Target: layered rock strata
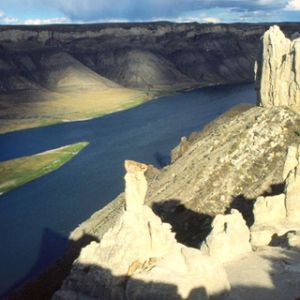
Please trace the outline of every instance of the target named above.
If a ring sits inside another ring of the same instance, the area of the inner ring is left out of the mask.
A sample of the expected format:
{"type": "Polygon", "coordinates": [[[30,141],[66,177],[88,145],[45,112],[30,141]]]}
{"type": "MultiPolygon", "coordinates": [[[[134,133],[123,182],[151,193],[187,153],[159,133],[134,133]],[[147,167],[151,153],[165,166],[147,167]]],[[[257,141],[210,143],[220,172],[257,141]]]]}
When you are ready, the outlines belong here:
{"type": "MultiPolygon", "coordinates": [[[[156,23],[68,25],[42,26],[0,26],[0,92],[8,92],[46,88],[52,88],[51,84],[63,76],[66,64],[70,64],[78,71],[77,67],[84,67],[89,70],[87,78],[82,80],[86,82],[93,77],[96,73],[123,86],[150,89],[172,88],[176,90],[193,86],[240,82],[253,81],[253,68],[258,48],[259,38],[267,28],[268,24],[211,24],[155,22],[156,23]],[[56,66],[47,66],[43,63],[50,59],[56,66]]],[[[299,24],[282,24],[283,29],[290,34],[300,30],[299,24]]]]}
{"type": "MultiPolygon", "coordinates": [[[[177,240],[190,246],[199,247],[210,230],[211,219],[218,214],[224,214],[228,209],[233,208],[240,210],[249,225],[253,222],[252,217],[252,205],[259,196],[279,194],[283,192],[282,179],[283,170],[289,168],[284,164],[289,145],[299,143],[299,138],[296,132],[300,125],[300,119],[299,115],[287,108],[274,107],[266,108],[256,107],[248,108],[244,110],[238,109],[230,111],[205,127],[201,132],[192,134],[188,139],[188,146],[184,153],[176,151],[177,158],[168,166],[160,170],[156,170],[155,174],[148,179],[148,189],[145,202],[161,217],[163,221],[171,224],[176,234],[177,240]]],[[[78,227],[70,237],[75,240],[84,233],[92,235],[100,239],[109,228],[113,226],[122,213],[121,207],[125,203],[123,193],[118,198],[78,227]]]]}
{"type": "Polygon", "coordinates": [[[263,35],[261,51],[256,66],[256,79],[258,94],[258,104],[265,107],[276,106],[300,106],[300,38],[295,39],[292,41],[285,37],[285,36],[278,26],[273,26],[263,35]]]}

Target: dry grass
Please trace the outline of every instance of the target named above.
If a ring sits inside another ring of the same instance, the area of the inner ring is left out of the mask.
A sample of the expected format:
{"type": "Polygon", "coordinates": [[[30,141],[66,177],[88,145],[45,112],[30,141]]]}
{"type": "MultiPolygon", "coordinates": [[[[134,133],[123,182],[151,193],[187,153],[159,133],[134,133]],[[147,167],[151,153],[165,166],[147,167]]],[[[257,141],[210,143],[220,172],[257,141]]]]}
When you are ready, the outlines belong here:
{"type": "Polygon", "coordinates": [[[80,152],[80,151],[89,144],[86,142],[81,142],[41,153],[31,156],[24,157],[16,159],[3,162],[0,162],[0,194],[2,194],[17,187],[37,178],[55,170],[62,166],[80,152]]]}
{"type": "Polygon", "coordinates": [[[72,90],[62,90],[57,92],[41,91],[28,91],[21,93],[9,95],[0,95],[0,134],[11,131],[42,126],[69,121],[73,121],[96,117],[140,104],[146,100],[151,98],[151,95],[142,91],[116,87],[117,88],[97,89],[87,89],[71,91],[72,90]]]}

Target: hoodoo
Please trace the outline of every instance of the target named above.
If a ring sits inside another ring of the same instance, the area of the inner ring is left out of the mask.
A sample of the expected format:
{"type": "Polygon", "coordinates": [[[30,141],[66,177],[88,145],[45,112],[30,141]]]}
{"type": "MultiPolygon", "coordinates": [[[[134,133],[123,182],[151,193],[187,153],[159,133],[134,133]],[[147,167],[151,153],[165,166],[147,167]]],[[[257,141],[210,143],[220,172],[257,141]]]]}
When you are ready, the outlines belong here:
{"type": "Polygon", "coordinates": [[[200,250],[187,247],[177,242],[169,224],[162,222],[144,202],[147,187],[147,183],[144,173],[147,169],[146,165],[132,161],[125,161],[125,168],[127,172],[125,176],[126,187],[125,191],[126,203],[126,208],[120,219],[103,237],[100,243],[93,242],[82,250],[79,257],[74,263],[71,273],[65,281],[61,289],[54,295],[53,300],[72,299],[101,299],[106,300],[117,299],[194,299],[205,300],[213,296],[221,295],[229,291],[230,287],[224,267],[215,259],[204,254],[200,250]]]}
{"type": "Polygon", "coordinates": [[[300,106],[300,38],[295,39],[292,41],[285,36],[278,26],[273,26],[263,35],[261,51],[256,66],[256,79],[258,99],[258,104],[263,107],[278,106],[300,106]]]}

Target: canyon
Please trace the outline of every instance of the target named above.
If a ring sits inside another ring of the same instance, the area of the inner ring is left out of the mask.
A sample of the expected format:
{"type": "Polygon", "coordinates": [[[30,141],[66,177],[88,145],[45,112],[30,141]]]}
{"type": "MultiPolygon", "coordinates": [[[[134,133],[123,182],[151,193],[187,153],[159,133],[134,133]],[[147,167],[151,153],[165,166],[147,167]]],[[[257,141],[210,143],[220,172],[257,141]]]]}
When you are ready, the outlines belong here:
{"type": "MultiPolygon", "coordinates": [[[[70,121],[92,118],[139,104],[164,93],[204,86],[246,82],[253,82],[254,78],[253,73],[254,63],[259,50],[258,46],[260,38],[269,25],[265,24],[211,24],[158,22],[154,23],[69,25],[35,26],[0,26],[0,132],[5,132],[70,121]]],[[[282,29],[289,37],[299,31],[299,24],[295,23],[280,24],[282,29]]]]}
{"type": "MultiPolygon", "coordinates": [[[[90,86],[100,85],[104,88],[115,87],[116,83],[125,87],[155,89],[178,89],[185,87],[249,81],[253,81],[253,67],[258,51],[257,46],[260,38],[269,25],[265,24],[229,24],[208,25],[195,23],[181,24],[162,22],[155,23],[74,25],[58,25],[37,27],[31,26],[24,27],[20,26],[0,27],[0,91],[6,91],[66,88],[72,83],[76,84],[76,78],[85,79],[80,81],[81,86],[90,86]],[[72,76],[68,77],[69,71],[72,76]]],[[[299,31],[299,24],[281,24],[281,29],[289,36],[299,31]]]]}
{"type": "MultiPolygon", "coordinates": [[[[234,108],[210,123],[200,132],[195,132],[187,137],[182,137],[179,145],[172,150],[172,163],[160,169],[153,166],[126,160],[125,192],[78,227],[69,237],[70,241],[76,242],[88,236],[95,240],[82,249],[60,290],[54,294],[53,299],[157,299],[157,295],[162,299],[253,299],[254,295],[258,299],[287,299],[299,297],[299,224],[298,219],[299,135],[300,119],[297,104],[300,90],[297,81],[299,55],[291,54],[297,64],[287,64],[279,79],[276,71],[273,76],[263,76],[268,65],[274,66],[278,59],[272,60],[272,52],[264,51],[256,67],[258,106],[242,105],[234,108]],[[284,99],[276,100],[276,93],[267,93],[267,101],[263,96],[263,88],[279,91],[283,79],[292,92],[284,99]]],[[[177,72],[169,70],[161,60],[159,65],[168,69],[168,74],[162,73],[161,86],[139,79],[144,77],[119,77],[115,74],[111,75],[117,83],[133,88],[168,90],[178,79],[186,87],[192,87],[197,79],[185,71],[184,78],[177,72]]],[[[238,78],[243,81],[252,80],[249,74],[256,58],[247,55],[250,64],[230,64],[232,75],[222,81],[220,70],[211,73],[216,84],[236,82],[236,71],[242,65],[247,71],[238,78]]],[[[257,44],[262,43],[262,51],[268,47],[267,40],[271,49],[281,47],[277,38],[284,34],[273,26],[259,43],[259,30],[263,30],[263,25],[248,25],[257,28],[257,44]]],[[[44,43],[49,40],[49,34],[42,33],[38,34],[27,31],[26,38],[44,43]]],[[[245,25],[234,25],[235,31],[230,26],[216,25],[211,28],[226,28],[226,33],[235,34],[245,25]]],[[[289,35],[294,45],[300,42],[295,37],[296,27],[289,35]]],[[[210,79],[204,77],[196,83],[211,84],[210,79]]],[[[16,42],[25,38],[18,31],[14,38],[16,42]]],[[[279,61],[285,56],[288,60],[289,51],[284,51],[279,61]]],[[[68,40],[67,34],[61,34],[63,42],[68,40]]],[[[248,40],[249,28],[242,36],[248,40]]],[[[154,58],[143,54],[146,62],[154,58]]],[[[260,56],[259,48],[255,47],[254,53],[260,56]]],[[[210,35],[216,37],[214,30],[210,28],[210,35]]],[[[217,67],[223,66],[214,61],[213,65],[217,67]]],[[[83,38],[84,33],[78,34],[77,38],[83,38]]],[[[249,48],[254,47],[250,41],[249,48]]],[[[192,24],[181,28],[189,28],[192,24]]]]}
{"type": "MultiPolygon", "coordinates": [[[[276,77],[267,76],[260,82],[264,87],[279,90],[283,79],[294,88],[294,92],[281,99],[280,105],[270,95],[267,103],[261,97],[263,90],[258,90],[258,107],[236,108],[211,123],[201,133],[195,133],[188,138],[182,138],[181,143],[172,153],[173,163],[161,170],[132,161],[125,161],[125,193],[115,200],[120,208],[114,220],[104,215],[112,204],[95,214],[88,223],[83,223],[70,237],[91,233],[96,234],[101,242],[93,242],[84,248],[73,264],[72,270],[59,291],[54,294],[53,300],[80,299],[230,299],[298,299],[300,292],[299,276],[300,272],[299,168],[299,141],[297,131],[300,119],[299,113],[292,104],[294,95],[298,101],[300,87],[293,85],[294,77],[284,75],[280,78],[276,77]],[[107,231],[103,232],[103,226],[96,227],[103,216],[112,223],[107,231]]],[[[275,25],[265,33],[262,46],[265,51],[268,38],[276,54],[282,45],[277,38],[284,35],[275,25]]],[[[261,74],[265,65],[272,60],[272,53],[264,52],[262,67],[258,70],[261,74]]],[[[276,69],[276,63],[271,64],[270,69],[276,69]]],[[[298,70],[291,66],[294,72],[298,76],[298,70]]],[[[295,39],[292,44],[297,44],[300,39],[295,39]]]]}

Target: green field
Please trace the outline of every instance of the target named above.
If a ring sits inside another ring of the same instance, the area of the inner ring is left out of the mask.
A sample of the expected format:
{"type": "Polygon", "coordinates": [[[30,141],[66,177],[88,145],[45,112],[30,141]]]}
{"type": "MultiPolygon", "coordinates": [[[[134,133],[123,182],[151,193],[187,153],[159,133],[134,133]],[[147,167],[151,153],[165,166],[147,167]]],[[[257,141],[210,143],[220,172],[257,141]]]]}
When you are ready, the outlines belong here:
{"type": "Polygon", "coordinates": [[[17,187],[35,179],[44,175],[57,169],[66,163],[80,152],[84,148],[89,144],[86,142],[81,142],[79,143],[73,144],[55,149],[40,153],[35,155],[23,157],[7,161],[0,162],[0,194],[7,192],[17,187]]]}

